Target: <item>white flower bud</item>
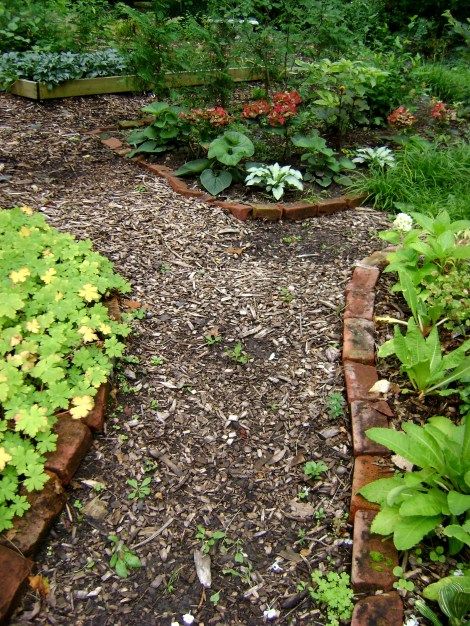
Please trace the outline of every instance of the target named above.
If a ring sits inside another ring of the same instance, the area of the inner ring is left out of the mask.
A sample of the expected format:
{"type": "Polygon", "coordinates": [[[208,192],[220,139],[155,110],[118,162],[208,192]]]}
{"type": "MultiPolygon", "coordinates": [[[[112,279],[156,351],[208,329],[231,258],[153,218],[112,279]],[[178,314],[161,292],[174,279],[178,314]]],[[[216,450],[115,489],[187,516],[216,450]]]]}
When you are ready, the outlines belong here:
{"type": "Polygon", "coordinates": [[[393,223],[393,227],[397,230],[404,231],[402,232],[407,232],[411,230],[413,225],[413,221],[412,217],[405,213],[399,213],[395,219],[393,223]]]}

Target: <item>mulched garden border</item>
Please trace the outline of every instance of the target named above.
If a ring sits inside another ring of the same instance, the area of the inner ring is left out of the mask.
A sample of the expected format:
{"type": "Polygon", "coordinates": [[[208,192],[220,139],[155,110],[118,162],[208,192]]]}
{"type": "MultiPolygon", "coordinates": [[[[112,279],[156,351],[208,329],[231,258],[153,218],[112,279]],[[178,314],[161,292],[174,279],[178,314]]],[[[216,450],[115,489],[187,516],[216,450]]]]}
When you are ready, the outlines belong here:
{"type": "MultiPolygon", "coordinates": [[[[285,220],[301,220],[335,213],[359,206],[365,200],[365,196],[348,196],[344,195],[316,202],[302,201],[287,203],[240,203],[228,201],[222,201],[200,190],[189,187],[185,181],[174,175],[173,171],[167,166],[148,163],[142,155],[130,159],[143,168],[167,180],[171,188],[176,192],[186,197],[194,197],[204,202],[209,203],[228,211],[236,218],[245,222],[248,218],[274,221],[285,220]]],[[[115,137],[109,137],[101,140],[102,144],[106,146],[121,156],[125,156],[131,149],[126,148],[121,140],[115,137]]],[[[105,127],[86,133],[89,135],[96,136],[116,130],[116,127],[105,127]]]]}
{"type": "MultiPolygon", "coordinates": [[[[49,529],[66,504],[65,487],[70,483],[80,464],[91,446],[94,433],[103,432],[106,407],[111,385],[107,382],[100,386],[94,399],[94,406],[85,418],[73,419],[68,411],[57,414],[59,418],[53,430],[58,436],[56,450],[46,455],[45,469],[50,478],[42,490],[29,494],[30,509],[21,518],[17,518],[12,528],[0,534],[0,570],[1,574],[0,597],[0,625],[7,623],[9,617],[17,606],[28,589],[28,580],[35,568],[35,564],[31,559],[38,550],[49,529]]],[[[112,298],[107,304],[110,316],[117,320],[121,316],[117,298],[112,298]]]]}
{"type": "Polygon", "coordinates": [[[358,263],[346,288],[346,303],[343,319],[344,324],[342,357],[347,395],[351,418],[354,464],[350,510],[350,519],[354,526],[352,558],[351,583],[355,592],[365,596],[356,603],[350,626],[403,626],[403,604],[399,594],[393,590],[393,584],[396,580],[392,569],[398,565],[398,553],[391,539],[386,539],[370,532],[370,527],[378,509],[377,505],[369,502],[357,493],[365,484],[392,474],[389,450],[369,440],[365,434],[367,429],[374,427],[389,427],[389,419],[393,414],[388,403],[368,391],[379,378],[375,364],[374,336],[375,332],[373,317],[376,285],[381,272],[387,266],[387,250],[375,252],[358,263]],[[378,562],[370,557],[373,552],[381,553],[383,558],[378,562]]]}

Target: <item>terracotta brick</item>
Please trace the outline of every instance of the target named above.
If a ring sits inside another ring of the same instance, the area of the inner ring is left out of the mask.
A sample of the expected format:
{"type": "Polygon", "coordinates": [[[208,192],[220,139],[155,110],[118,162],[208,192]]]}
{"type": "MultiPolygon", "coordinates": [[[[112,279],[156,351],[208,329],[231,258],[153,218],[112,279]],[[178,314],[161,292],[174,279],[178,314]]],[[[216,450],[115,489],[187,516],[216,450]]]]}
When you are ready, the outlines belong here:
{"type": "Polygon", "coordinates": [[[356,400],[364,400],[375,399],[368,391],[378,380],[377,369],[373,366],[350,361],[344,361],[343,364],[345,380],[346,385],[348,402],[350,403],[356,400]]]}
{"type": "Polygon", "coordinates": [[[322,200],[318,203],[318,212],[321,214],[327,214],[334,213],[338,211],[346,210],[348,208],[348,204],[347,200],[345,196],[338,196],[340,197],[322,200]]]}
{"type": "Polygon", "coordinates": [[[357,266],[354,270],[351,281],[350,280],[346,287],[346,293],[351,290],[360,291],[371,291],[374,289],[380,274],[378,267],[363,267],[357,266]]]}
{"type": "Polygon", "coordinates": [[[402,600],[397,592],[386,593],[367,597],[360,600],[356,605],[352,617],[351,626],[402,626],[404,620],[402,600]]]}
{"type": "Polygon", "coordinates": [[[105,145],[110,148],[114,150],[120,149],[123,146],[122,141],[116,138],[111,137],[111,138],[101,140],[103,145],[105,145]]]}
{"type": "Polygon", "coordinates": [[[383,446],[372,441],[365,435],[367,429],[374,427],[380,427],[387,428],[389,425],[387,417],[382,413],[376,410],[371,402],[367,401],[355,401],[350,404],[353,445],[355,456],[364,455],[381,455],[388,456],[390,453],[388,449],[383,446]]]}
{"type": "Polygon", "coordinates": [[[344,321],[343,346],[343,360],[353,361],[365,364],[372,365],[375,361],[374,323],[370,321],[356,318],[346,318],[344,321]]]}
{"type": "Polygon", "coordinates": [[[374,252],[370,255],[361,260],[361,265],[366,265],[377,268],[382,271],[388,264],[388,260],[387,259],[389,252],[385,250],[381,250],[374,252]]]}
{"type": "Polygon", "coordinates": [[[161,177],[166,178],[170,175],[172,175],[172,169],[166,166],[151,163],[147,163],[146,165],[146,169],[152,172],[161,177]]]}
{"type": "Polygon", "coordinates": [[[349,208],[355,208],[361,205],[366,201],[368,196],[366,195],[356,195],[354,196],[346,196],[346,200],[349,208]]]}
{"type": "Polygon", "coordinates": [[[94,400],[95,403],[93,408],[86,417],[80,420],[94,432],[102,432],[104,427],[104,420],[106,409],[106,405],[109,394],[110,387],[109,383],[104,383],[99,388],[94,400]]]}
{"type": "Polygon", "coordinates": [[[79,420],[75,420],[68,417],[63,417],[58,420],[53,430],[58,434],[57,449],[53,452],[48,454],[45,466],[47,470],[54,472],[58,475],[63,484],[68,484],[73,476],[83,458],[91,445],[92,437],[90,430],[79,420]]]}
{"type": "Polygon", "coordinates": [[[172,176],[168,176],[167,178],[168,182],[173,190],[182,195],[186,195],[189,191],[188,185],[182,180],[176,177],[172,176]]]}
{"type": "Polygon", "coordinates": [[[28,579],[32,569],[33,563],[16,552],[4,546],[0,546],[0,624],[6,624],[8,618],[20,600],[22,595],[26,588],[28,579]]]}
{"type": "Polygon", "coordinates": [[[353,550],[352,557],[351,584],[356,593],[361,592],[371,592],[379,590],[388,591],[392,589],[396,578],[393,574],[393,568],[398,565],[398,553],[391,540],[370,532],[370,526],[376,514],[372,511],[357,511],[354,521],[353,550]],[[374,561],[371,557],[371,552],[381,553],[384,558],[380,561],[374,561]]]}
{"type": "Polygon", "coordinates": [[[222,201],[224,202],[218,202],[217,205],[224,209],[229,211],[233,216],[242,221],[246,221],[252,212],[252,207],[248,205],[234,202],[222,201]]]}
{"type": "Polygon", "coordinates": [[[346,305],[344,314],[344,318],[361,318],[367,320],[372,321],[374,312],[375,294],[373,291],[365,291],[367,292],[351,290],[346,293],[346,305]]]}
{"type": "Polygon", "coordinates": [[[15,518],[14,527],[0,535],[0,543],[14,546],[23,554],[28,556],[34,553],[57,515],[61,512],[66,500],[64,490],[57,476],[48,471],[50,478],[42,491],[36,491],[26,495],[32,507],[21,517],[15,518]]]}
{"type": "Polygon", "coordinates": [[[288,220],[300,220],[318,216],[318,207],[317,203],[298,201],[300,202],[288,203],[283,203],[283,219],[288,220]]]}
{"type": "Polygon", "coordinates": [[[357,493],[364,486],[378,479],[390,477],[393,473],[391,468],[389,459],[381,456],[365,455],[360,455],[355,458],[352,484],[350,508],[350,520],[352,521],[357,511],[362,510],[367,510],[376,511],[380,508],[374,503],[370,502],[357,493]]]}
{"type": "Polygon", "coordinates": [[[281,206],[276,204],[253,204],[253,214],[252,212],[253,219],[263,219],[275,221],[280,220],[282,216],[283,211],[281,206]]]}

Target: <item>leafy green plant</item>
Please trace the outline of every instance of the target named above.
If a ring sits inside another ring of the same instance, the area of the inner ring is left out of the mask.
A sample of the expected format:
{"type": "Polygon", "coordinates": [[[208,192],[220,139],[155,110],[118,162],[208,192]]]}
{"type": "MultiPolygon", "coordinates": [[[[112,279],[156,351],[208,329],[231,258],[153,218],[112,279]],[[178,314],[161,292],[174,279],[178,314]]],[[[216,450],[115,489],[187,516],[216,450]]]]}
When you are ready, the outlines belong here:
{"type": "Polygon", "coordinates": [[[241,179],[241,175],[237,167],[241,160],[254,154],[254,146],[250,139],[242,133],[235,131],[226,131],[215,139],[209,144],[207,157],[188,162],[175,171],[176,176],[182,176],[200,174],[200,181],[204,188],[212,195],[217,195],[230,186],[234,179],[241,179]],[[226,167],[220,168],[220,164],[226,167]]]}
{"type": "Polygon", "coordinates": [[[152,366],[159,366],[163,364],[164,362],[164,361],[163,357],[159,356],[152,356],[150,360],[152,366]]]}
{"type": "Polygon", "coordinates": [[[383,445],[421,469],[397,474],[390,478],[380,479],[363,487],[359,493],[369,500],[380,504],[380,509],[371,526],[373,532],[384,535],[393,535],[395,546],[401,550],[407,550],[419,544],[426,535],[432,532],[449,539],[449,552],[454,555],[465,545],[470,546],[470,416],[465,417],[461,425],[455,425],[447,418],[435,415],[422,427],[407,421],[403,426],[403,431],[381,428],[370,428],[366,434],[371,440],[383,445]]]}
{"type": "Polygon", "coordinates": [[[82,53],[62,52],[58,53],[32,52],[8,52],[0,56],[0,88],[8,89],[15,80],[22,79],[32,80],[47,84],[49,89],[67,80],[86,78],[94,78],[102,76],[113,76],[125,74],[127,70],[127,63],[124,57],[112,49],[82,53]]]}
{"type": "Polygon", "coordinates": [[[355,61],[343,58],[336,61],[325,59],[311,63],[299,60],[296,62],[300,69],[307,74],[301,90],[305,96],[310,98],[316,114],[325,124],[336,132],[339,146],[346,131],[355,124],[367,124],[369,121],[366,114],[369,110],[367,96],[377,84],[386,80],[387,72],[361,61],[355,61]]]}
{"type": "Polygon", "coordinates": [[[278,162],[273,165],[252,165],[246,168],[248,173],[245,179],[245,183],[248,187],[253,185],[265,187],[267,191],[272,193],[273,197],[278,200],[283,196],[285,187],[293,187],[303,191],[302,177],[301,173],[290,166],[279,166],[278,162]]]}
{"type": "Polygon", "coordinates": [[[128,499],[143,499],[151,493],[151,490],[149,486],[151,483],[151,477],[145,477],[140,483],[135,479],[129,479],[125,482],[132,488],[128,495],[128,499]]]}
{"type": "Polygon", "coordinates": [[[211,346],[216,345],[222,342],[222,336],[221,336],[217,334],[209,334],[204,336],[204,340],[206,344],[206,345],[211,346]]]}
{"type": "MultiPolygon", "coordinates": [[[[468,571],[460,577],[455,575],[442,578],[438,581],[427,586],[423,591],[423,596],[427,599],[438,603],[441,611],[448,619],[448,626],[468,626],[470,615],[470,575],[468,571]]],[[[443,622],[438,617],[436,613],[428,607],[426,603],[421,600],[417,600],[415,604],[416,609],[435,626],[443,626],[443,622]]]]}
{"type": "Polygon", "coordinates": [[[295,295],[292,290],[288,287],[283,287],[279,289],[281,298],[287,305],[295,299],[295,295]]]}
{"type": "Polygon", "coordinates": [[[470,372],[470,356],[466,355],[470,348],[470,340],[465,341],[457,348],[443,355],[437,327],[432,328],[428,336],[424,337],[420,329],[412,317],[407,324],[406,336],[402,334],[398,325],[394,326],[394,337],[381,345],[378,351],[378,357],[386,357],[395,355],[401,363],[401,371],[407,375],[414,389],[422,396],[433,393],[444,395],[452,393],[447,387],[451,382],[463,380],[470,372]]]}
{"type": "Polygon", "coordinates": [[[91,250],[91,241],[79,241],[50,227],[41,214],[34,214],[29,207],[0,211],[0,514],[0,531],[12,527],[12,517],[23,515],[30,505],[25,494],[42,489],[49,477],[44,471],[45,453],[55,450],[57,437],[52,429],[58,418],[55,414],[61,410],[69,410],[74,419],[85,417],[95,404],[93,398],[101,384],[105,382],[112,368],[112,359],[122,354],[125,346],[117,339],[130,333],[129,327],[110,319],[108,310],[100,300],[113,291],[130,291],[129,285],[113,271],[113,266],[107,259],[91,250]]]}
{"type": "Polygon", "coordinates": [[[251,357],[243,348],[242,342],[237,342],[231,349],[227,348],[224,354],[239,364],[244,365],[248,363],[251,357]]]}
{"type": "Polygon", "coordinates": [[[365,163],[371,167],[377,167],[381,168],[390,167],[395,167],[396,164],[394,155],[392,150],[384,146],[373,148],[368,147],[357,149],[356,156],[351,160],[355,163],[365,163]]]}
{"type": "Polygon", "coordinates": [[[201,549],[204,554],[208,554],[214,546],[216,546],[218,542],[220,542],[226,538],[226,532],[218,530],[214,531],[207,530],[206,528],[201,525],[197,525],[196,539],[200,540],[202,545],[201,549]]]}
{"type": "Polygon", "coordinates": [[[328,466],[322,461],[307,461],[304,466],[304,473],[306,477],[312,480],[316,480],[324,473],[328,470],[328,466]]]}
{"type": "Polygon", "coordinates": [[[345,157],[336,158],[335,153],[332,149],[327,147],[325,140],[316,131],[307,135],[297,134],[292,137],[292,143],[297,147],[309,150],[302,155],[301,159],[305,164],[308,171],[303,178],[306,180],[312,180],[323,187],[327,187],[334,182],[338,184],[350,184],[352,181],[341,172],[354,170],[356,166],[354,162],[345,157]]]}
{"type": "Polygon", "coordinates": [[[327,399],[327,409],[328,413],[331,418],[339,418],[344,415],[344,411],[345,401],[344,397],[341,393],[337,392],[332,392],[327,399]]]}
{"type": "Polygon", "coordinates": [[[167,151],[173,147],[179,138],[187,132],[187,128],[185,123],[180,116],[181,109],[177,107],[164,102],[154,102],[142,108],[142,111],[155,116],[154,121],[148,126],[143,129],[137,129],[131,132],[127,139],[129,144],[136,147],[125,155],[129,158],[141,153],[147,153],[154,154],[167,151]]]}
{"type": "Polygon", "coordinates": [[[393,583],[393,587],[398,590],[406,592],[412,592],[414,589],[414,583],[405,577],[405,573],[402,567],[397,566],[393,568],[393,574],[398,580],[393,583]]]}
{"type": "Polygon", "coordinates": [[[354,593],[350,586],[350,578],[345,572],[341,573],[331,572],[323,573],[319,570],[316,570],[311,573],[311,583],[301,583],[298,588],[301,590],[308,590],[310,598],[323,609],[326,611],[326,619],[325,626],[339,626],[340,621],[350,620],[354,606],[353,601],[354,593]]]}
{"type": "Polygon", "coordinates": [[[435,549],[430,551],[429,556],[430,560],[433,562],[440,562],[444,563],[446,559],[444,552],[444,547],[442,546],[437,546],[435,549]]]}
{"type": "Polygon", "coordinates": [[[112,545],[111,552],[110,567],[114,569],[117,575],[122,578],[126,578],[130,575],[130,570],[142,568],[142,564],[138,556],[120,540],[118,536],[114,534],[109,534],[108,539],[112,545]]]}

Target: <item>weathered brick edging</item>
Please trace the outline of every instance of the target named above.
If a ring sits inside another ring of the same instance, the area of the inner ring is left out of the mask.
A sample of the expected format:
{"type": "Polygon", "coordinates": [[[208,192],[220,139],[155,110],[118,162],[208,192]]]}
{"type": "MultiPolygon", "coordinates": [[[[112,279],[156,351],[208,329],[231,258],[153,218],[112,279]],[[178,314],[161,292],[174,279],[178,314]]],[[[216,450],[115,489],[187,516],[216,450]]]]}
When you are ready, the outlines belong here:
{"type": "MultiPolygon", "coordinates": [[[[159,165],[146,162],[144,156],[138,156],[131,159],[141,167],[166,180],[174,191],[186,197],[198,198],[202,201],[213,204],[228,211],[236,218],[245,222],[248,218],[274,221],[285,220],[300,220],[323,215],[327,215],[359,206],[365,198],[358,196],[341,196],[316,202],[302,201],[290,203],[258,203],[248,204],[219,200],[201,190],[192,188],[183,180],[175,175],[171,169],[163,165],[159,165]]],[[[100,140],[105,145],[121,156],[125,156],[129,151],[118,138],[112,137],[100,140]]],[[[114,128],[106,127],[87,134],[98,135],[114,128]]]]}
{"type": "MultiPolygon", "coordinates": [[[[92,443],[93,433],[103,431],[106,406],[111,385],[107,382],[100,386],[94,399],[94,406],[87,416],[78,420],[72,418],[68,412],[60,413],[54,430],[58,435],[56,451],[46,454],[45,468],[50,478],[42,491],[33,492],[27,496],[31,506],[23,517],[15,518],[14,527],[0,534],[0,625],[5,624],[28,588],[28,578],[34,570],[34,563],[31,559],[38,550],[41,543],[55,519],[65,506],[66,498],[64,487],[68,485],[92,443]]],[[[118,319],[120,314],[117,299],[113,298],[106,303],[111,317],[118,319]]]]}
{"type": "Polygon", "coordinates": [[[343,364],[348,404],[350,409],[354,458],[350,519],[354,526],[351,581],[354,592],[367,594],[357,602],[352,618],[351,626],[403,626],[403,604],[398,593],[393,590],[394,577],[393,568],[398,565],[398,553],[391,540],[371,533],[369,529],[379,507],[363,498],[356,492],[363,486],[375,480],[391,475],[390,454],[387,449],[369,440],[365,434],[366,430],[372,427],[387,427],[392,412],[388,404],[368,391],[378,379],[375,363],[373,312],[375,297],[375,288],[381,271],[387,264],[386,251],[377,252],[358,263],[346,288],[346,305],[344,315],[343,354],[343,364]]]}

